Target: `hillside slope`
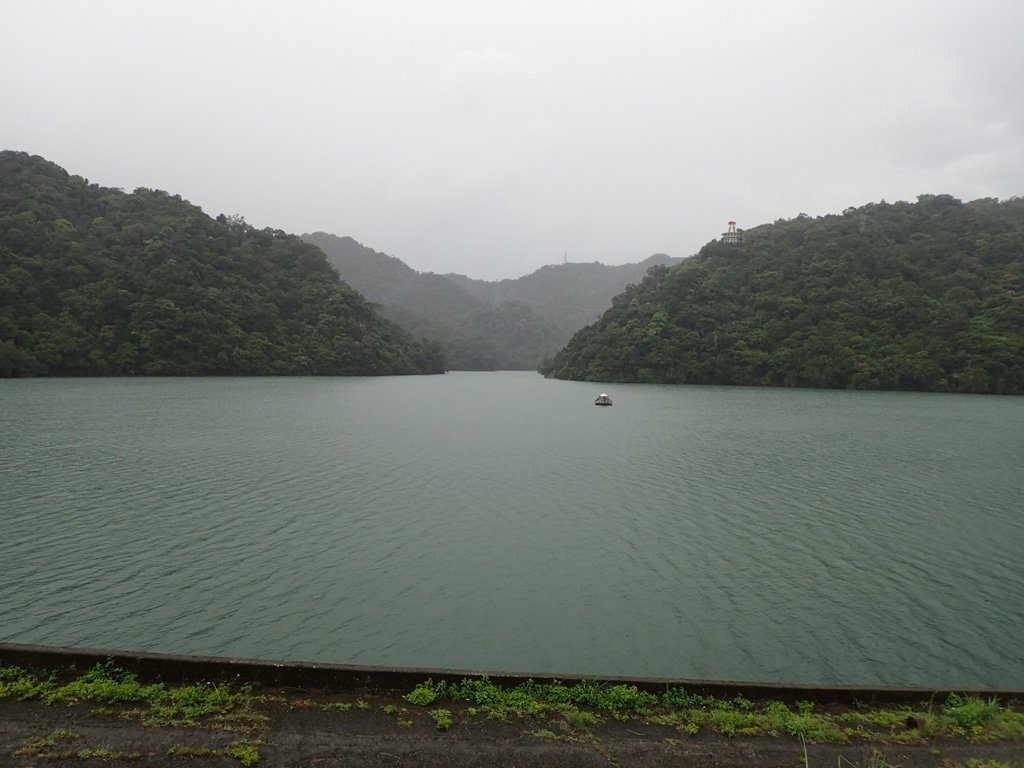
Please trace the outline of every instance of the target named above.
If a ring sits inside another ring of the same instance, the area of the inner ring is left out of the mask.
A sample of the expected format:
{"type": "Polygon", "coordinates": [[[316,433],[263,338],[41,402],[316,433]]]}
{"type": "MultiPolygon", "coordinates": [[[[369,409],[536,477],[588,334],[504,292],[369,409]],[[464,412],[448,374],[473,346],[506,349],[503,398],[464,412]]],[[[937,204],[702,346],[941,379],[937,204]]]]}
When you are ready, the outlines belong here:
{"type": "Polygon", "coordinates": [[[1024,394],[1024,199],[982,199],[965,204],[947,195],[922,195],[916,203],[870,204],[835,215],[781,221],[747,230],[743,244],[708,243],[695,257],[673,268],[655,267],[641,283],[618,296],[599,321],[579,332],[542,371],[548,376],[596,381],[696,383],[1024,394]]]}
{"type": "Polygon", "coordinates": [[[655,254],[638,263],[610,266],[599,263],[569,263],[545,266],[523,277],[492,282],[472,279],[462,275],[450,274],[445,276],[480,300],[490,303],[505,301],[517,301],[525,304],[564,333],[562,344],[566,342],[575,331],[596,320],[611,304],[612,298],[633,283],[639,282],[651,267],[659,265],[669,266],[679,263],[680,259],[661,254],[655,254]]]}
{"type": "Polygon", "coordinates": [[[444,276],[417,272],[398,259],[368,248],[351,238],[318,232],[302,235],[304,240],[320,248],[344,279],[373,301],[380,303],[382,313],[417,335],[434,340],[443,345],[449,368],[462,370],[535,369],[543,358],[554,353],[568,337],[521,302],[502,301],[484,302],[444,276]]]}
{"type": "Polygon", "coordinates": [[[180,197],[141,188],[130,194],[100,187],[41,158],[18,152],[0,152],[0,376],[93,375],[279,374],[363,375],[444,372],[444,363],[438,345],[415,341],[400,327],[378,316],[370,304],[337,276],[319,250],[278,230],[255,230],[240,219],[212,218],[180,197]]]}
{"type": "Polygon", "coordinates": [[[489,282],[455,274],[419,273],[397,258],[373,250],[350,238],[319,232],[302,235],[304,240],[321,248],[344,280],[375,302],[380,302],[382,313],[415,333],[442,343],[451,369],[533,368],[565,344],[578,329],[598,318],[610,305],[612,297],[641,278],[651,266],[676,263],[680,261],[659,253],[639,263],[611,267],[599,263],[550,265],[515,280],[489,282]]]}

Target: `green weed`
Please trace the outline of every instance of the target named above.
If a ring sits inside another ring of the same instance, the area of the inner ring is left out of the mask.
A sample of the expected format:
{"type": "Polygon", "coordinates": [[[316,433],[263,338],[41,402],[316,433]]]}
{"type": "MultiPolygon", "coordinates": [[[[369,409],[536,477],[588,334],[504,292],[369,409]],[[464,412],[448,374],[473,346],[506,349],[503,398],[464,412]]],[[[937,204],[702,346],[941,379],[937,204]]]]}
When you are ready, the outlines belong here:
{"type": "Polygon", "coordinates": [[[975,696],[969,696],[953,693],[947,699],[943,707],[943,714],[959,727],[969,730],[976,730],[981,729],[999,715],[1001,709],[997,699],[993,698],[985,700],[975,696]]]}
{"type": "Polygon", "coordinates": [[[640,691],[634,686],[618,685],[610,686],[590,681],[583,681],[572,686],[566,686],[557,682],[541,685],[528,681],[510,689],[495,685],[487,676],[479,678],[466,678],[456,683],[434,682],[430,680],[420,684],[404,697],[410,703],[426,706],[441,698],[471,702],[489,717],[522,716],[539,716],[555,705],[569,704],[577,706],[588,706],[611,712],[615,712],[652,706],[658,704],[658,698],[652,694],[640,691]]]}
{"type": "Polygon", "coordinates": [[[445,709],[435,709],[431,711],[431,716],[433,719],[438,730],[443,731],[447,731],[454,723],[452,715],[450,711],[445,709]]]}
{"type": "MultiPolygon", "coordinates": [[[[13,753],[14,756],[40,757],[42,759],[46,759],[48,755],[59,754],[48,750],[56,750],[59,746],[77,742],[81,737],[78,733],[57,728],[46,737],[30,737],[24,745],[13,753]]],[[[60,754],[73,754],[73,752],[61,752],[60,754]]]]}
{"type": "Polygon", "coordinates": [[[234,741],[225,748],[217,749],[207,747],[173,746],[168,749],[167,755],[173,757],[216,757],[221,756],[232,757],[242,765],[247,767],[255,765],[259,762],[260,756],[257,747],[263,743],[258,740],[234,741]]]}
{"type": "Polygon", "coordinates": [[[847,740],[848,735],[832,718],[822,715],[817,715],[812,712],[813,706],[801,706],[797,704],[798,710],[795,714],[782,702],[772,701],[767,703],[758,716],[757,723],[759,730],[774,735],[785,734],[804,738],[814,741],[823,741],[842,742],[847,740]]]}
{"type": "MultiPolygon", "coordinates": [[[[144,685],[131,673],[115,666],[109,661],[95,666],[77,678],[63,685],[57,683],[54,674],[45,676],[15,667],[0,669],[0,698],[11,695],[23,700],[36,699],[50,704],[61,703],[94,702],[104,705],[137,705],[120,711],[150,724],[191,724],[212,716],[224,717],[240,706],[250,704],[250,697],[245,694],[233,692],[225,685],[199,684],[169,688],[161,683],[144,685]]],[[[256,719],[257,715],[251,715],[250,720],[256,719]]]]}
{"type": "Polygon", "coordinates": [[[914,717],[921,722],[920,735],[927,737],[941,736],[946,737],[967,736],[976,740],[1024,740],[1024,713],[1001,705],[996,698],[983,699],[979,697],[953,693],[947,699],[939,713],[920,714],[914,713],[914,717]]]}
{"type": "Polygon", "coordinates": [[[260,756],[256,747],[261,742],[243,741],[234,743],[228,747],[228,754],[237,760],[240,764],[246,768],[256,765],[260,761],[260,756]]]}
{"type": "MultiPolygon", "coordinates": [[[[439,694],[432,681],[429,678],[427,681],[418,685],[409,693],[403,697],[411,703],[420,706],[425,706],[431,704],[438,698],[439,694]]],[[[443,682],[438,684],[442,692],[445,686],[443,682]]]]}
{"type": "Polygon", "coordinates": [[[80,760],[96,759],[106,761],[118,761],[137,760],[141,759],[142,755],[136,752],[121,752],[104,749],[83,749],[74,754],[80,760]]]}
{"type": "Polygon", "coordinates": [[[585,731],[600,722],[598,716],[591,712],[585,710],[581,710],[571,705],[564,705],[562,713],[568,723],[576,730],[585,731]]]}
{"type": "Polygon", "coordinates": [[[47,703],[62,702],[95,701],[111,704],[142,701],[147,702],[159,702],[164,689],[162,684],[142,686],[131,673],[120,669],[108,662],[104,664],[98,664],[78,678],[65,685],[54,688],[42,697],[47,703]]]}
{"type": "Polygon", "coordinates": [[[0,669],[0,698],[11,696],[20,700],[43,699],[56,687],[55,676],[39,677],[32,673],[19,667],[5,667],[0,669]]]}
{"type": "Polygon", "coordinates": [[[756,715],[745,712],[717,709],[711,711],[709,717],[710,724],[721,733],[727,736],[733,736],[737,733],[745,735],[756,733],[757,729],[756,725],[757,719],[756,715]]]}
{"type": "Polygon", "coordinates": [[[651,715],[648,719],[655,724],[673,727],[681,732],[692,736],[698,734],[708,714],[701,710],[692,710],[686,709],[651,715]]]}
{"type": "Polygon", "coordinates": [[[742,710],[749,710],[754,708],[754,703],[748,699],[741,695],[737,695],[733,701],[736,707],[742,710]]]}
{"type": "Polygon", "coordinates": [[[413,704],[428,705],[445,698],[470,704],[468,712],[494,718],[541,716],[553,711],[563,712],[599,710],[623,722],[638,717],[677,728],[681,732],[693,735],[706,726],[726,735],[787,735],[813,741],[845,742],[854,737],[902,743],[919,741],[929,736],[969,735],[973,738],[1024,739],[1024,714],[999,706],[999,702],[957,695],[949,697],[940,716],[931,716],[905,707],[871,709],[860,701],[858,709],[835,713],[817,712],[814,701],[796,701],[791,708],[779,701],[754,702],[742,696],[726,699],[692,693],[680,688],[667,688],[658,696],[631,686],[584,681],[568,686],[556,681],[542,685],[529,680],[512,688],[502,688],[485,676],[447,683],[427,680],[404,697],[413,704]]]}
{"type": "Polygon", "coordinates": [[[854,724],[860,726],[871,726],[893,730],[906,727],[908,719],[913,717],[911,710],[903,708],[891,710],[877,710],[853,711],[837,715],[836,719],[840,722],[854,724]]]}

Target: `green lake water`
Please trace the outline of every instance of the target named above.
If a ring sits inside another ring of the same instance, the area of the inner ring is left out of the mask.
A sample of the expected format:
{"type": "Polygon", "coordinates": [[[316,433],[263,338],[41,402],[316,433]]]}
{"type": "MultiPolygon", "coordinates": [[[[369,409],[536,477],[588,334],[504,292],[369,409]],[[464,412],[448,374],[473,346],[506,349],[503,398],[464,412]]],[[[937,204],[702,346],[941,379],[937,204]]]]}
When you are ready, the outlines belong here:
{"type": "Polygon", "coordinates": [[[713,387],[601,385],[546,380],[532,373],[506,372],[374,379],[322,378],[0,380],[0,642],[362,664],[443,667],[476,670],[794,682],[1024,687],[1024,398],[713,387]],[[597,409],[592,399],[605,390],[616,405],[597,409]]]}

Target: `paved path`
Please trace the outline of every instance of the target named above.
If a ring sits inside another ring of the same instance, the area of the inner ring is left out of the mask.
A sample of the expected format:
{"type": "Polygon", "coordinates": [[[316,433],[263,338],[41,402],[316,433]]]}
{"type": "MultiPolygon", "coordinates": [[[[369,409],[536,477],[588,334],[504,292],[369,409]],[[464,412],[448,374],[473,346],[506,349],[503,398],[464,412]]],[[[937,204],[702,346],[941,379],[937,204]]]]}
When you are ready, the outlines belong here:
{"type": "Polygon", "coordinates": [[[634,718],[625,723],[609,718],[586,730],[575,729],[561,715],[494,721],[450,705],[455,723],[448,731],[438,731],[427,709],[414,708],[396,696],[367,694],[362,699],[369,709],[325,710],[326,698],[288,690],[264,709],[268,721],[253,731],[231,731],[218,726],[146,726],[137,717],[126,719],[119,709],[97,708],[95,704],[63,705],[0,699],[0,766],[15,768],[42,766],[85,768],[116,765],[234,767],[255,756],[257,767],[341,766],[352,767],[478,766],[518,768],[663,766],[797,768],[804,766],[828,768],[872,768],[965,765],[969,759],[1001,761],[1005,765],[1024,768],[1024,744],[1008,742],[985,745],[959,740],[918,745],[860,743],[807,745],[807,761],[800,741],[789,738],[755,737],[729,738],[709,732],[693,737],[634,718]]]}

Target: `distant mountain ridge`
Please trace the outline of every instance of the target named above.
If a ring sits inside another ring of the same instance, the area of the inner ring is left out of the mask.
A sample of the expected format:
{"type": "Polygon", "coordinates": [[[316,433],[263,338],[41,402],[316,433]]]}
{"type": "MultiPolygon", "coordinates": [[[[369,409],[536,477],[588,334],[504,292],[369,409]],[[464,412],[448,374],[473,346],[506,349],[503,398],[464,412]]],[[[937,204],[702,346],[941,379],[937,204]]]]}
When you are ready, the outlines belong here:
{"type": "Polygon", "coordinates": [[[652,266],[673,266],[683,260],[659,253],[655,254],[640,262],[614,266],[605,265],[598,262],[586,263],[570,262],[545,266],[523,277],[493,282],[473,279],[457,274],[447,274],[446,277],[482,301],[493,303],[510,300],[524,302],[540,315],[571,336],[577,330],[597,319],[611,304],[611,300],[629,284],[639,282],[652,266]]]}
{"type": "Polygon", "coordinates": [[[598,263],[549,265],[519,279],[490,282],[453,274],[419,273],[397,258],[373,250],[350,237],[318,232],[302,235],[303,240],[321,248],[342,278],[370,299],[380,304],[382,313],[417,335],[443,343],[449,368],[473,370],[503,368],[531,370],[566,343],[575,330],[596,319],[610,304],[612,297],[632,282],[640,280],[650,267],[679,262],[661,253],[637,264],[610,267],[598,263]]]}

